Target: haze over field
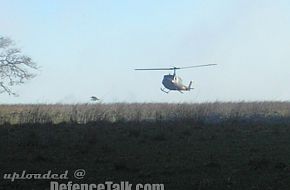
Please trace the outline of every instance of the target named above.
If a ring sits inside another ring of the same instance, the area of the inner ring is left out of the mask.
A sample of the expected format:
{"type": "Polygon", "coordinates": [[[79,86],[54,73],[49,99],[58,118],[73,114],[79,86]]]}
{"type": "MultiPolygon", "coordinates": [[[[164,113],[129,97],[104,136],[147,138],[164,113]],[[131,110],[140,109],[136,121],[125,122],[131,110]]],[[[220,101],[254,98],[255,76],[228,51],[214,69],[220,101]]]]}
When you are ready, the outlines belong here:
{"type": "Polygon", "coordinates": [[[143,2],[129,1],[67,1],[45,1],[29,0],[25,1],[3,0],[1,4],[2,11],[0,12],[1,36],[11,37],[19,47],[39,64],[41,70],[36,78],[22,86],[15,89],[20,97],[11,97],[1,93],[1,103],[67,103],[88,102],[90,96],[94,95],[101,98],[106,102],[183,102],[261,100],[289,100],[290,92],[288,85],[290,78],[290,35],[290,2],[285,0],[271,1],[229,0],[215,1],[211,0],[157,1],[148,0],[143,2]],[[210,63],[220,64],[216,67],[191,69],[177,72],[187,85],[191,79],[196,90],[183,94],[176,92],[165,94],[160,91],[162,76],[168,72],[157,71],[153,72],[135,72],[133,68],[184,66],[204,64],[210,63]]]}

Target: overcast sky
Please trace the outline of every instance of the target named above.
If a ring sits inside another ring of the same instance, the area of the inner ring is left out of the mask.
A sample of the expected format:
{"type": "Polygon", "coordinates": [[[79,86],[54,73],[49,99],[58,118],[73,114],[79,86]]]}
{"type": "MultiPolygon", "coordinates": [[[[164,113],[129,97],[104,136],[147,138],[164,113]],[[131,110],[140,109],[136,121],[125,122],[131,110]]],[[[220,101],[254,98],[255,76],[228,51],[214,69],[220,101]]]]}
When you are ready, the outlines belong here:
{"type": "Polygon", "coordinates": [[[101,0],[51,0],[47,1],[31,0],[2,0],[0,15],[1,31],[0,35],[12,38],[19,47],[41,67],[37,77],[23,85],[14,89],[20,96],[16,97],[0,94],[2,103],[80,103],[89,102],[89,97],[93,95],[102,98],[103,102],[192,102],[219,101],[290,100],[290,94],[290,1],[284,0],[266,0],[260,1],[256,0],[162,0],[158,1],[148,0],[144,1],[124,0],[107,1],[101,0]],[[194,90],[183,94],[176,92],[165,94],[160,91],[163,75],[169,73],[162,71],[147,72],[143,71],[134,71],[134,68],[167,67],[176,66],[188,66],[215,63],[219,66],[182,70],[177,73],[187,85],[192,79],[194,90]]]}

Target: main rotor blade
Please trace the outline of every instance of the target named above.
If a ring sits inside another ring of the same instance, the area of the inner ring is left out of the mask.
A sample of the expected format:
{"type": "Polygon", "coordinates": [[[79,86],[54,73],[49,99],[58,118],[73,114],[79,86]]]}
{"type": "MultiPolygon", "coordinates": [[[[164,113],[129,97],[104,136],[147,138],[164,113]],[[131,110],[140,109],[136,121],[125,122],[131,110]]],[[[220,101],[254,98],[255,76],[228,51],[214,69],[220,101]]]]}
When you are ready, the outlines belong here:
{"type": "Polygon", "coordinates": [[[134,69],[137,70],[174,70],[174,68],[150,68],[148,69],[134,69]]]}
{"type": "Polygon", "coordinates": [[[199,65],[184,67],[177,67],[163,68],[155,68],[141,69],[134,69],[137,70],[173,70],[184,69],[193,68],[200,67],[213,66],[218,64],[207,64],[205,65],[199,65]]]}
{"type": "Polygon", "coordinates": [[[200,67],[213,66],[218,64],[207,64],[205,65],[198,65],[185,67],[181,67],[178,69],[184,69],[193,68],[200,67]]]}

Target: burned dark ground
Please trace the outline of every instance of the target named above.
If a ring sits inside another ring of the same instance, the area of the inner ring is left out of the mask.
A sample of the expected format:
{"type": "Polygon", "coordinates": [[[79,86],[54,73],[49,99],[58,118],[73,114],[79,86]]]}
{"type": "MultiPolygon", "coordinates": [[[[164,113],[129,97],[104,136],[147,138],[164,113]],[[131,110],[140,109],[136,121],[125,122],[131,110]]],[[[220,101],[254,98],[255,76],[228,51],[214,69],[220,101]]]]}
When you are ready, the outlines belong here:
{"type": "MultiPolygon", "coordinates": [[[[175,105],[163,105],[162,109],[157,109],[156,105],[136,105],[133,110],[132,105],[122,104],[122,108],[118,105],[115,110],[109,113],[118,115],[110,118],[107,114],[106,119],[96,119],[101,113],[96,110],[113,105],[86,105],[91,109],[79,109],[82,107],[75,107],[68,111],[67,106],[65,113],[71,114],[67,121],[55,122],[47,114],[53,114],[51,109],[45,114],[41,106],[27,109],[28,105],[18,109],[12,106],[5,108],[6,116],[2,108],[2,117],[10,116],[15,118],[10,120],[6,119],[0,128],[0,160],[1,176],[7,173],[26,171],[30,173],[44,173],[50,170],[56,173],[62,173],[68,169],[71,181],[86,183],[102,183],[106,181],[138,183],[163,183],[166,190],[173,190],[196,189],[200,190],[213,189],[289,189],[290,181],[290,124],[288,115],[288,103],[250,103],[231,104],[219,112],[220,106],[227,104],[175,105]],[[83,179],[77,180],[73,178],[73,172],[77,169],[83,169],[87,172],[83,179]],[[34,114],[34,122],[23,122],[20,116],[25,113],[34,114]],[[90,114],[95,108],[94,117],[86,118],[86,123],[79,119],[82,113],[90,114]],[[123,111],[130,115],[130,119],[123,117],[123,111]],[[39,119],[40,115],[47,115],[45,119],[39,119]],[[154,116],[147,120],[149,113],[154,116]],[[175,113],[174,117],[168,113],[175,113]],[[136,113],[134,117],[129,114],[136,113]],[[135,111],[128,113],[130,109],[135,111]],[[151,108],[142,109],[146,106],[151,108]],[[14,114],[10,115],[13,109],[14,114]],[[163,109],[168,107],[173,109],[163,109]]],[[[49,180],[44,180],[1,180],[0,189],[49,189],[49,180]]]]}

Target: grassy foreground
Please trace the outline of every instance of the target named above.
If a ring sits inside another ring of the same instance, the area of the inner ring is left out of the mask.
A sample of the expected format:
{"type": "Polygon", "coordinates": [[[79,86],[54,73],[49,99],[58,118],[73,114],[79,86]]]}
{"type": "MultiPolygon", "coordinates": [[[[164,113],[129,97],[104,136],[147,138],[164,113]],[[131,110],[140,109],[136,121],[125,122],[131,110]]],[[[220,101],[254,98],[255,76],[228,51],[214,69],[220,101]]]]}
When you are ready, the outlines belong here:
{"type": "Polygon", "coordinates": [[[165,190],[204,190],[235,189],[246,190],[289,189],[290,183],[290,124],[287,117],[273,120],[271,116],[269,120],[250,120],[240,117],[233,118],[216,122],[206,122],[202,120],[187,119],[174,121],[170,120],[138,121],[99,121],[83,123],[71,122],[64,122],[56,124],[50,123],[36,123],[14,124],[4,123],[0,128],[0,189],[49,189],[49,180],[17,180],[13,182],[1,178],[7,173],[27,171],[29,173],[44,173],[51,169],[54,173],[62,173],[68,169],[70,180],[80,183],[103,183],[107,181],[113,181],[117,183],[121,181],[128,181],[132,183],[165,183],[165,190]],[[80,168],[86,170],[86,176],[81,180],[74,180],[73,171],[80,168]]]}

